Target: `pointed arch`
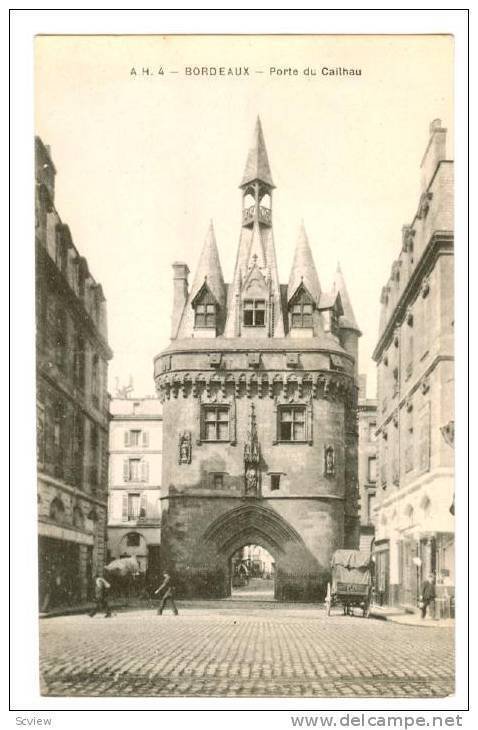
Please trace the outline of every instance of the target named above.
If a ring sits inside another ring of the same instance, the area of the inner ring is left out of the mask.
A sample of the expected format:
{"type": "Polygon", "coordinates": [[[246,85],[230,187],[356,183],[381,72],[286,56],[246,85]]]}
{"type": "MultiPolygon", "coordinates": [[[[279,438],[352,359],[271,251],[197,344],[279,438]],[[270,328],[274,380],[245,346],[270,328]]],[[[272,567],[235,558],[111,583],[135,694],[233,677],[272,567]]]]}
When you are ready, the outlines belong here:
{"type": "Polygon", "coordinates": [[[284,553],[285,547],[288,543],[295,543],[305,547],[301,537],[293,527],[275,512],[259,504],[244,504],[239,507],[233,509],[218,518],[209,526],[204,534],[204,538],[206,542],[215,544],[217,551],[223,554],[231,555],[242,546],[249,543],[261,544],[273,554],[277,555],[284,553]]]}

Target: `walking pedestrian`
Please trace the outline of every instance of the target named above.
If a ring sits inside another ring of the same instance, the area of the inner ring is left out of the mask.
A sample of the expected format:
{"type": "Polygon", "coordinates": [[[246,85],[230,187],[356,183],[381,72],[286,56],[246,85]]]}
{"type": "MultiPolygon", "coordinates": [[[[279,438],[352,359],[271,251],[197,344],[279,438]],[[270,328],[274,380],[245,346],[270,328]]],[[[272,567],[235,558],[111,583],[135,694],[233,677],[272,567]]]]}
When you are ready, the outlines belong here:
{"type": "Polygon", "coordinates": [[[429,605],[435,598],[435,591],[434,574],[430,573],[427,580],[422,583],[421,590],[420,600],[419,604],[421,611],[421,618],[425,619],[427,611],[429,605]]]}
{"type": "Polygon", "coordinates": [[[168,599],[170,600],[172,609],[174,613],[174,615],[178,615],[178,610],[174,601],[174,587],[172,583],[170,575],[165,571],[163,574],[163,581],[156,591],[154,591],[155,596],[157,594],[161,597],[161,601],[160,606],[157,612],[157,615],[162,615],[163,610],[168,599]]]}
{"type": "Polygon", "coordinates": [[[110,588],[110,585],[101,574],[98,574],[95,580],[95,606],[89,614],[90,617],[95,616],[97,612],[105,611],[105,618],[108,618],[112,616],[111,610],[108,604],[107,597],[107,592],[110,588]]]}

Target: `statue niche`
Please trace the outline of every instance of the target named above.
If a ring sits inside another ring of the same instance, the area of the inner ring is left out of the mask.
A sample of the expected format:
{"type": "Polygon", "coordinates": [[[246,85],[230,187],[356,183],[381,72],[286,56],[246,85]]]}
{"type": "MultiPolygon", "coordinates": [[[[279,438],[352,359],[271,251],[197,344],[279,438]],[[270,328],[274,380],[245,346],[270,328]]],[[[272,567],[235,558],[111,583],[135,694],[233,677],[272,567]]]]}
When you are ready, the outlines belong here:
{"type": "Polygon", "coordinates": [[[191,454],[192,450],[191,443],[191,433],[188,431],[184,431],[179,438],[179,464],[191,464],[191,454]]]}
{"type": "Polygon", "coordinates": [[[325,447],[324,454],[324,475],[327,477],[331,477],[335,476],[335,451],[333,446],[330,445],[325,447]]]}
{"type": "Polygon", "coordinates": [[[259,469],[260,451],[257,433],[256,420],[254,405],[251,402],[250,420],[249,429],[247,435],[247,439],[244,448],[244,468],[245,490],[245,496],[250,497],[260,497],[260,474],[259,469]]]}

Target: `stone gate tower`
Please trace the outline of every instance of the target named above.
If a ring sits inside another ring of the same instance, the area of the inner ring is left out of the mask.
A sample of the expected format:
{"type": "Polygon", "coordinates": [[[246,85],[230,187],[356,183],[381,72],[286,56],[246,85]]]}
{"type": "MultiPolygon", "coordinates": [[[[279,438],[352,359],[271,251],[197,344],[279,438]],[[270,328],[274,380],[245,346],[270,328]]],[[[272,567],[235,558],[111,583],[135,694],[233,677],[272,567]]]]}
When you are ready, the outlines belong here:
{"type": "Polygon", "coordinates": [[[174,263],[174,292],[171,345],[155,359],[155,381],[163,406],[164,439],[163,443],[162,558],[181,595],[221,597],[231,594],[231,555],[247,544],[260,544],[272,554],[276,562],[275,597],[285,600],[314,600],[324,595],[332,552],[339,547],[358,547],[357,475],[356,370],[359,331],[340,269],[331,292],[322,291],[304,226],[300,231],[288,284],[279,284],[272,224],[273,183],[261,125],[258,118],[242,181],[242,225],[232,284],[224,282],[214,231],[210,225],[191,288],[188,284],[189,269],[185,263],[174,263]]]}

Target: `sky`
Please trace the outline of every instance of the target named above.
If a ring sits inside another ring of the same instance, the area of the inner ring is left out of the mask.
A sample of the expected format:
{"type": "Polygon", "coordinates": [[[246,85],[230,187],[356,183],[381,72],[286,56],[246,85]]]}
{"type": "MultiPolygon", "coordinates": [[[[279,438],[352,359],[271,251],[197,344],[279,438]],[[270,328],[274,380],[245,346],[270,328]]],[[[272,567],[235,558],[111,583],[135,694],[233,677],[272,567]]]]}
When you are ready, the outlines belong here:
{"type": "Polygon", "coordinates": [[[375,393],[375,365],[370,358],[377,340],[381,289],[401,248],[401,226],[414,218],[420,192],[420,163],[429,138],[429,122],[438,117],[448,129],[447,158],[453,159],[453,42],[450,36],[40,36],[35,40],[35,131],[50,148],[56,170],[56,207],[64,223],[69,224],[76,247],[88,260],[91,273],[103,287],[108,307],[108,336],[114,355],[109,367],[109,392],[133,378],[135,397],[154,394],[153,357],[168,345],[172,304],[172,262],[187,261],[192,277],[212,218],[226,282],[231,280],[240,231],[241,209],[240,184],[257,115],[261,118],[274,183],[273,226],[281,282],[287,283],[300,225],[303,219],[323,290],[330,289],[338,260],[344,274],[357,321],[361,330],[359,371],[368,375],[368,396],[375,393]],[[323,75],[322,68],[362,69],[361,76],[323,75]],[[187,74],[187,69],[199,68],[199,75],[187,74]],[[303,74],[305,69],[316,70],[317,75],[303,74]]]}

